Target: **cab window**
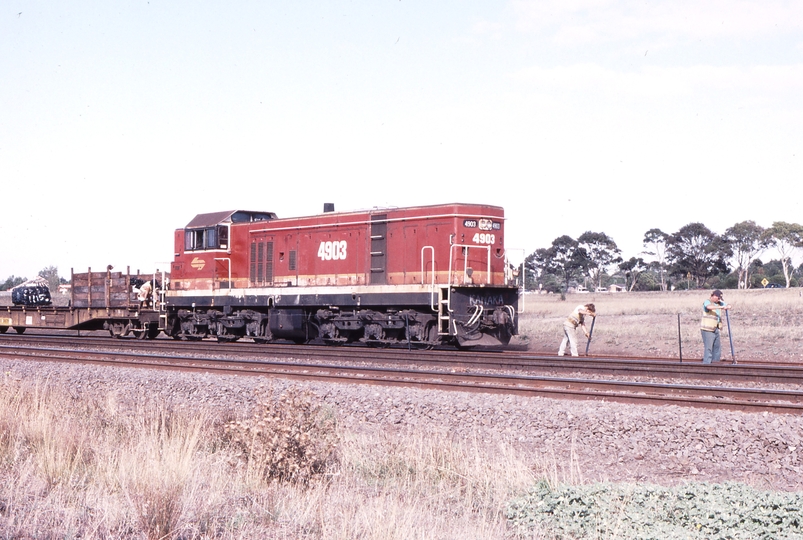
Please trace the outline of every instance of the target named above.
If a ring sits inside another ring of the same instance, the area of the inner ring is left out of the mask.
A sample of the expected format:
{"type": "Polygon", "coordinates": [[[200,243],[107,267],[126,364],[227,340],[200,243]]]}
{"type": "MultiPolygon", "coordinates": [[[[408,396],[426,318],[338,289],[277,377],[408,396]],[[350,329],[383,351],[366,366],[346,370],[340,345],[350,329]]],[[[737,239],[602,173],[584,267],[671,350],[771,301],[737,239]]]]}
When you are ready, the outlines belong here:
{"type": "Polygon", "coordinates": [[[209,228],[185,230],[185,251],[193,251],[215,249],[226,249],[228,246],[228,229],[224,226],[218,226],[209,228]]]}

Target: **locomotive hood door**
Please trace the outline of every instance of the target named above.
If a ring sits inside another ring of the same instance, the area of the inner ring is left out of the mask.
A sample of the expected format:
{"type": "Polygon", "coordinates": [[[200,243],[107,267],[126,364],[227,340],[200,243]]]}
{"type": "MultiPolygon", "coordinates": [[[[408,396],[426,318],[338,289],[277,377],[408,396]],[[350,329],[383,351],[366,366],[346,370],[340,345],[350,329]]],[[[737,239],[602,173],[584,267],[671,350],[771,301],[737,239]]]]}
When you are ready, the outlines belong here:
{"type": "Polygon", "coordinates": [[[371,215],[371,228],[370,259],[370,284],[387,284],[387,214],[380,215],[371,215]]]}
{"type": "Polygon", "coordinates": [[[252,240],[250,248],[249,269],[249,280],[251,286],[265,286],[273,284],[274,276],[274,240],[273,236],[269,236],[259,235],[252,240]]]}

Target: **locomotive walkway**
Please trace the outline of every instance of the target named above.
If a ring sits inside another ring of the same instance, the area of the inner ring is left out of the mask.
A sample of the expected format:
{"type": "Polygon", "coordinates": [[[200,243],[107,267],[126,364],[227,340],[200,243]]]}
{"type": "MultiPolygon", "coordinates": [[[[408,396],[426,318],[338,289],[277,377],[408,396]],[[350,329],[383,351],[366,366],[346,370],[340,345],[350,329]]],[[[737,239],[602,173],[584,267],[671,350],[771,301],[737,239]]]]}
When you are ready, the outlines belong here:
{"type": "Polygon", "coordinates": [[[184,342],[162,339],[147,342],[89,337],[31,335],[27,336],[0,336],[0,358],[11,359],[80,363],[245,375],[253,375],[334,382],[416,387],[443,390],[513,394],[564,399],[600,400],[631,403],[664,404],[712,408],[803,414],[803,366],[790,364],[730,364],[702,365],[699,360],[680,363],[676,360],[595,358],[559,358],[528,353],[445,351],[418,351],[403,349],[374,349],[363,347],[310,347],[245,343],[184,342]]]}

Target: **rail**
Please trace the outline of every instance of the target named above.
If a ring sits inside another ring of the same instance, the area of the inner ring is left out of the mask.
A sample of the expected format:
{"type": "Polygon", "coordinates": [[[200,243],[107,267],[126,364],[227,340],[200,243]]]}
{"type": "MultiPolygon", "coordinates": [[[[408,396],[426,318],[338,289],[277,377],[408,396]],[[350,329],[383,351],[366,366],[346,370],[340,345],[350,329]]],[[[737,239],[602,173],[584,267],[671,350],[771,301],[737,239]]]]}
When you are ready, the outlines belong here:
{"type": "MultiPolygon", "coordinates": [[[[4,358],[58,362],[107,364],[119,366],[202,371],[223,374],[246,374],[273,377],[398,386],[420,386],[431,389],[511,394],[569,399],[592,399],[627,403],[666,404],[757,412],[768,412],[800,415],[803,411],[803,394],[799,387],[800,375],[787,381],[791,386],[784,388],[761,386],[738,387],[721,384],[705,384],[696,378],[700,375],[719,378],[739,367],[718,368],[699,364],[694,373],[686,371],[692,366],[678,364],[630,362],[643,377],[622,377],[622,366],[599,366],[616,372],[616,378],[578,377],[576,373],[568,377],[532,373],[537,358],[523,356],[500,363],[498,355],[492,359],[477,357],[476,369],[465,369],[475,355],[416,353],[412,364],[400,361],[411,358],[407,351],[368,351],[365,357],[355,351],[324,350],[321,359],[312,353],[302,363],[271,354],[253,356],[248,347],[228,347],[224,357],[209,353],[201,343],[186,348],[187,355],[159,351],[153,344],[164,344],[166,349],[174,349],[177,345],[169,339],[130,351],[85,344],[75,344],[75,348],[44,346],[40,343],[25,345],[4,342],[0,347],[0,357],[4,358]],[[680,380],[655,382],[657,374],[669,375],[680,380]],[[449,363],[462,366],[460,371],[448,368],[449,363]],[[439,366],[439,359],[446,361],[439,366]]],[[[554,367],[562,365],[564,359],[542,358],[554,367]]],[[[763,379],[759,373],[743,373],[752,382],[763,379]]],[[[584,370],[597,371],[586,359],[580,365],[584,370]]],[[[776,378],[790,375],[775,374],[776,378]]],[[[8,341],[20,341],[19,337],[8,341]]],[[[749,366],[753,372],[757,366],[749,366]]]]}

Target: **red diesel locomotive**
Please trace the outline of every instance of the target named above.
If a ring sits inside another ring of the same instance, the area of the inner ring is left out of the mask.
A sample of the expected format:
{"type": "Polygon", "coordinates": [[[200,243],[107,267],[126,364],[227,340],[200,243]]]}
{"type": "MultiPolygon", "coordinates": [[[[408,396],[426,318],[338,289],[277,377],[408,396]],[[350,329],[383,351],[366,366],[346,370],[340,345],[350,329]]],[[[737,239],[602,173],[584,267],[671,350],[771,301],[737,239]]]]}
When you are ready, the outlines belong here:
{"type": "Polygon", "coordinates": [[[186,227],[175,231],[175,257],[170,269],[170,285],[161,302],[163,331],[174,338],[201,339],[211,335],[223,342],[247,337],[259,342],[283,340],[332,344],[359,342],[376,346],[411,344],[418,346],[449,344],[463,346],[506,346],[517,334],[519,290],[510,281],[504,245],[504,209],[479,204],[449,204],[335,213],[330,204],[321,215],[283,219],[270,212],[239,211],[199,214],[186,227]]]}

